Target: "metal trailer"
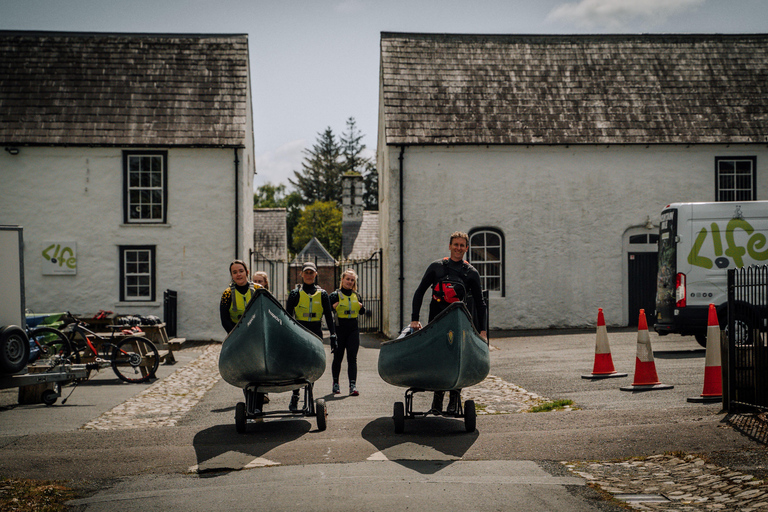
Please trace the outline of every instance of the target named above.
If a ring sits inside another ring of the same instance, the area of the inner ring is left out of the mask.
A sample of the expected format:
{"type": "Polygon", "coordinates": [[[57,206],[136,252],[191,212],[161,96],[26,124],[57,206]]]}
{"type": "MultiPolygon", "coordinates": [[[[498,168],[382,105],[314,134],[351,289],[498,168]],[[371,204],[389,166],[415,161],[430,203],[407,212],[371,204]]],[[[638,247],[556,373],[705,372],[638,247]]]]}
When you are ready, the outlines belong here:
{"type": "Polygon", "coordinates": [[[41,401],[47,405],[53,405],[61,395],[61,385],[77,380],[86,379],[91,369],[87,364],[67,364],[54,367],[47,371],[38,373],[25,373],[0,376],[0,389],[4,389],[54,383],[54,389],[45,389],[41,394],[41,401]]]}

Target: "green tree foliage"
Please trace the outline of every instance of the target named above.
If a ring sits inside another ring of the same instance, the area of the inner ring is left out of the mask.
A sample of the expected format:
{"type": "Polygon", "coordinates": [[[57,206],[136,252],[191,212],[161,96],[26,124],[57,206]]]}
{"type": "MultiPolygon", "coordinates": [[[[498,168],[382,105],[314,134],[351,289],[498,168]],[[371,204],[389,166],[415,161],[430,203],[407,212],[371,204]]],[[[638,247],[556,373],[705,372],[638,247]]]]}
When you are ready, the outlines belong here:
{"type": "Polygon", "coordinates": [[[374,211],[378,211],[378,172],[373,162],[367,162],[363,177],[364,189],[363,198],[364,210],[374,211]]]}
{"type": "Polygon", "coordinates": [[[340,144],[342,151],[343,159],[343,173],[354,172],[364,176],[364,186],[363,203],[366,210],[378,210],[378,174],[376,171],[375,164],[372,159],[363,156],[363,152],[366,147],[362,142],[363,135],[357,128],[355,119],[351,116],[346,123],[346,131],[340,136],[340,144]]]}
{"type": "Polygon", "coordinates": [[[311,149],[305,149],[304,152],[307,156],[302,164],[302,172],[294,171],[295,181],[289,178],[289,182],[295,187],[300,194],[305,204],[311,204],[319,201],[324,202],[331,201],[340,202],[342,194],[341,176],[343,172],[342,150],[329,126],[322,134],[318,134],[318,139],[311,149]]]}
{"type": "Polygon", "coordinates": [[[286,186],[283,184],[276,185],[269,182],[259,186],[254,194],[254,208],[286,208],[287,214],[287,243],[290,248],[292,245],[292,234],[299,220],[304,204],[301,195],[295,190],[286,194],[286,186]]]}
{"type": "Polygon", "coordinates": [[[304,209],[294,230],[292,248],[296,254],[315,236],[332,256],[339,258],[341,251],[341,235],[342,213],[336,201],[317,201],[304,209]]]}

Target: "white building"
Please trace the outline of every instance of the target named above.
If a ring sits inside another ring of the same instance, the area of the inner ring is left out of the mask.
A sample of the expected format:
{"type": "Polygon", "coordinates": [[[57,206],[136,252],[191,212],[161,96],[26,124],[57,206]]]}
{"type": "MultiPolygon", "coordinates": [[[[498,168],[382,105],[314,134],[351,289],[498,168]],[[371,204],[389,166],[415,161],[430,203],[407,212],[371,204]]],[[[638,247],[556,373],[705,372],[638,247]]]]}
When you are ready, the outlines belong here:
{"type": "MultiPolygon", "coordinates": [[[[429,262],[448,255],[449,235],[457,229],[471,234],[469,259],[478,269],[490,294],[490,329],[532,329],[594,325],[599,306],[611,325],[636,325],[639,308],[646,308],[649,323],[653,322],[658,221],[663,206],[676,201],[749,200],[768,198],[768,175],[759,163],[768,161],[768,97],[765,86],[765,70],[768,66],[768,35],[510,36],[382,33],[378,153],[381,241],[384,252],[384,331],[392,336],[410,321],[412,296],[429,262]]],[[[420,317],[427,319],[427,296],[420,317]]]]}
{"type": "Polygon", "coordinates": [[[163,316],[163,291],[170,289],[178,293],[178,336],[199,340],[224,338],[217,311],[221,293],[229,282],[228,265],[235,258],[247,260],[253,245],[252,183],[254,171],[252,120],[247,35],[26,33],[2,31],[0,35],[0,127],[0,169],[0,224],[23,225],[26,307],[36,312],[91,313],[101,309],[123,314],[163,316]]]}

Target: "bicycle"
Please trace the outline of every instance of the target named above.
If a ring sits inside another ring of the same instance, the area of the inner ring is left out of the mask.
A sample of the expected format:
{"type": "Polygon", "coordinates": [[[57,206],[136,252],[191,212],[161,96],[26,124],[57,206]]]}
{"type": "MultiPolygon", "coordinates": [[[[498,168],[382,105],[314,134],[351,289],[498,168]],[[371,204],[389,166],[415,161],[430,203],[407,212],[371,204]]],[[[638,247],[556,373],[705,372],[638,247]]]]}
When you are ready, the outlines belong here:
{"type": "Polygon", "coordinates": [[[79,362],[79,357],[76,357],[72,348],[70,341],[63,332],[55,328],[43,326],[41,327],[27,328],[26,332],[30,343],[30,352],[28,364],[34,363],[54,367],[60,364],[71,362],[79,362]]]}
{"type": "Polygon", "coordinates": [[[116,339],[116,331],[126,326],[107,326],[113,330],[111,337],[104,337],[87,328],[84,322],[76,320],[69,312],[68,314],[74,321],[69,327],[71,333],[69,338],[77,363],[81,360],[80,351],[86,357],[90,357],[89,351],[101,369],[110,365],[118,378],[128,383],[142,383],[154,378],[160,362],[159,352],[154,344],[148,339],[138,336],[129,336],[123,339],[116,339]],[[100,345],[97,350],[94,342],[100,345]]]}

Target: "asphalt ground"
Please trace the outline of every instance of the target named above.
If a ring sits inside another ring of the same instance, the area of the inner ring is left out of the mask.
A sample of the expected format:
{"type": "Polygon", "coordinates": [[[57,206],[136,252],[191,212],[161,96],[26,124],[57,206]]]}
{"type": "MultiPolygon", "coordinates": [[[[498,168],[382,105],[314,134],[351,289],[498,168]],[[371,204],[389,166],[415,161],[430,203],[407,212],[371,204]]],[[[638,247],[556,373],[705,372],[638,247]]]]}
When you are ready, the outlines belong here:
{"type": "MultiPolygon", "coordinates": [[[[207,347],[193,342],[177,354],[178,364],[161,367],[158,381],[152,384],[122,384],[107,369],[78,387],[64,405],[15,405],[16,390],[0,390],[0,476],[65,479],[87,496],[72,505],[82,510],[204,510],[223,502],[253,510],[253,498],[276,511],[314,503],[319,510],[401,510],[419,508],[430,510],[452,505],[470,510],[504,510],[509,503],[526,504],[519,510],[618,510],[563,468],[562,461],[606,461],[671,453],[694,453],[737,470],[763,476],[768,465],[764,429],[748,417],[725,414],[720,404],[691,404],[686,399],[702,392],[705,353],[692,338],[651,335],[658,376],[673,389],[631,393],[618,389],[633,382],[636,331],[608,332],[616,369],[629,375],[620,379],[587,380],[580,377],[591,372],[595,345],[594,332],[538,333],[492,338],[491,374],[547,399],[573,399],[575,410],[540,413],[491,414],[478,416],[476,432],[466,434],[462,420],[432,417],[407,420],[405,434],[395,435],[391,418],[393,403],[402,400],[404,390],[387,385],[378,376],[376,366],[380,338],[364,335],[359,358],[358,397],[331,394],[330,369],[315,384],[315,398],[326,398],[329,413],[327,430],[319,432],[314,418],[276,419],[252,424],[242,436],[234,430],[234,404],[242,399],[242,392],[220,380],[173,426],[107,430],[84,430],[79,428],[192,363],[207,347]],[[491,493],[478,500],[479,489],[491,493]]],[[[274,394],[268,407],[287,408],[289,393],[274,394]]],[[[416,410],[426,410],[430,397],[417,394],[416,410]]],[[[346,389],[345,364],[342,368],[342,390],[346,389]]]]}

